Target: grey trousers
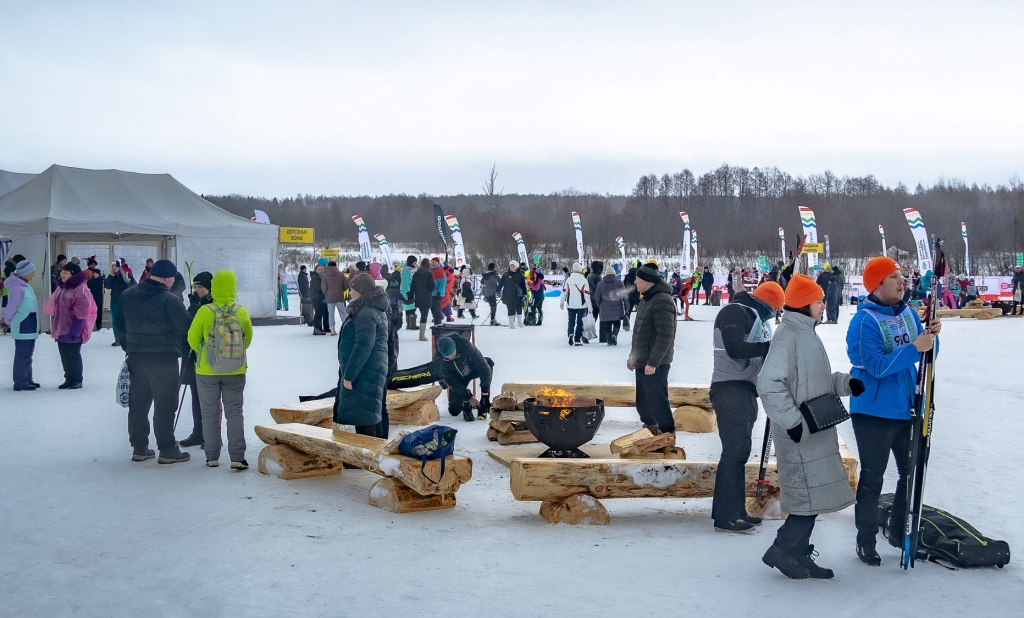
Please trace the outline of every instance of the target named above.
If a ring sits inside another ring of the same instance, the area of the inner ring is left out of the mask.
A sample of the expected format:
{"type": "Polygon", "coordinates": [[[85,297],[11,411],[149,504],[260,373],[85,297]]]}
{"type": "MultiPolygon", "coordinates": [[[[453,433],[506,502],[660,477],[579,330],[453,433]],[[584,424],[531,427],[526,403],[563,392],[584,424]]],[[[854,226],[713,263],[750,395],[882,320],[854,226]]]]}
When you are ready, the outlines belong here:
{"type": "Polygon", "coordinates": [[[245,459],[246,444],[244,433],[243,408],[243,393],[247,377],[243,375],[197,375],[196,379],[202,412],[204,447],[207,460],[219,460],[222,443],[220,408],[222,402],[227,426],[228,450],[231,461],[241,461],[245,459]]]}

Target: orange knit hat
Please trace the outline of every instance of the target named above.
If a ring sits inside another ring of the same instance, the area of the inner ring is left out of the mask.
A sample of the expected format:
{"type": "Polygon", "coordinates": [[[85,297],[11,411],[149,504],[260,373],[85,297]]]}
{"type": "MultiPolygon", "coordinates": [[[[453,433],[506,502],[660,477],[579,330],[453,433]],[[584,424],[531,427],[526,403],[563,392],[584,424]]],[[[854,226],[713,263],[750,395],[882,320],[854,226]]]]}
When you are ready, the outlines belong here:
{"type": "Polygon", "coordinates": [[[768,281],[760,285],[753,291],[751,295],[776,310],[781,310],[785,303],[785,292],[779,284],[773,281],[768,281]]]}
{"type": "Polygon", "coordinates": [[[899,266],[893,259],[883,256],[878,256],[869,260],[864,270],[863,277],[863,282],[868,293],[873,293],[876,288],[880,285],[882,281],[895,271],[899,270],[899,266]]]}
{"type": "Polygon", "coordinates": [[[821,287],[816,284],[814,280],[807,276],[800,274],[796,274],[791,279],[785,291],[785,304],[793,309],[808,306],[817,301],[823,299],[824,295],[821,287]]]}

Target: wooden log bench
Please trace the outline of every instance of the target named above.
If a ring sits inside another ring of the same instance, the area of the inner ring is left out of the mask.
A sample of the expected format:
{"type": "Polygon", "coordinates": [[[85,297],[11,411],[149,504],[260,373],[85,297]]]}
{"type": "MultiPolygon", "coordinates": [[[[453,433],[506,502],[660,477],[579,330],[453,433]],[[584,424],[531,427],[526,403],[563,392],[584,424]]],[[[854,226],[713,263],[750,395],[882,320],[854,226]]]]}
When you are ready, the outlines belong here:
{"type": "Polygon", "coordinates": [[[958,317],[966,319],[971,318],[984,320],[1002,316],[1002,309],[993,307],[974,307],[955,310],[956,309],[940,309],[935,314],[940,318],[958,317]]]}
{"type": "Polygon", "coordinates": [[[428,461],[424,470],[429,479],[421,473],[422,461],[393,452],[397,440],[388,440],[299,423],[288,423],[271,426],[255,426],[256,435],[267,445],[259,455],[258,468],[261,473],[290,479],[341,474],[344,463],[383,476],[369,490],[369,504],[398,513],[454,508],[456,503],[455,494],[460,486],[472,478],[472,459],[450,455],[445,462],[445,473],[441,477],[441,459],[428,461]],[[436,484],[431,479],[440,479],[436,484]]]}
{"type": "MultiPolygon", "coordinates": [[[[493,402],[493,407],[502,411],[522,410],[522,402],[539,391],[546,389],[561,389],[580,397],[603,399],[605,407],[636,407],[635,382],[609,383],[551,382],[506,382],[501,389],[501,394],[497,396],[493,402]]],[[[677,431],[700,433],[709,433],[717,431],[717,421],[710,399],[708,386],[679,384],[670,384],[668,391],[670,405],[676,408],[673,413],[677,431]]]]}
{"type": "MultiPolygon", "coordinates": [[[[408,389],[387,391],[387,401],[390,423],[394,425],[427,425],[440,421],[439,410],[435,402],[442,390],[438,384],[408,389]]],[[[333,411],[334,399],[328,398],[272,407],[269,412],[276,423],[300,423],[333,429],[333,411]]]]}
{"type": "MultiPolygon", "coordinates": [[[[617,498],[692,498],[713,496],[718,461],[697,461],[674,459],[653,460],[616,458],[607,446],[587,445],[582,448],[593,458],[587,459],[561,459],[530,457],[516,457],[509,462],[511,491],[517,501],[541,501],[540,515],[552,523],[607,525],[611,520],[600,499],[617,498]]],[[[766,477],[768,481],[761,500],[755,499],[759,462],[751,461],[746,464],[745,487],[748,513],[777,519],[785,516],[778,507],[779,488],[775,461],[768,465],[766,477]]],[[[842,443],[840,449],[851,488],[856,489],[858,461],[842,443]]]]}

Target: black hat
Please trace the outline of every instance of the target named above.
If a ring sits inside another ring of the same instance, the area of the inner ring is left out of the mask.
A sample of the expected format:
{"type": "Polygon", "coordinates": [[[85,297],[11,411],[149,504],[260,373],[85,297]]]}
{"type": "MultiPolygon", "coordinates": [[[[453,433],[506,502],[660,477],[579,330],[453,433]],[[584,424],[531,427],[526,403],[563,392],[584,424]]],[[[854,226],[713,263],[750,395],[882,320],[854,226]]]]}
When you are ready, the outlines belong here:
{"type": "Polygon", "coordinates": [[[59,254],[57,257],[57,262],[60,262],[68,259],[67,258],[64,254],[59,254]]]}
{"type": "Polygon", "coordinates": [[[355,266],[357,270],[361,272],[365,272],[367,269],[367,265],[365,261],[360,260],[356,262],[355,266]]]}
{"type": "Polygon", "coordinates": [[[662,279],[660,273],[653,268],[641,267],[636,270],[636,277],[650,283],[656,283],[662,279]]]}
{"type": "Polygon", "coordinates": [[[150,269],[150,276],[161,278],[172,278],[177,274],[177,270],[175,264],[169,260],[162,259],[156,261],[150,269]]]}
{"type": "Polygon", "coordinates": [[[192,283],[200,285],[208,290],[212,290],[212,280],[213,276],[210,272],[206,271],[202,271],[194,276],[192,283]]]}
{"type": "Polygon", "coordinates": [[[487,269],[487,270],[492,271],[496,269],[496,264],[493,262],[492,262],[488,264],[487,269]]]}
{"type": "Polygon", "coordinates": [[[81,269],[79,265],[69,262],[62,267],[62,270],[68,271],[71,275],[75,275],[81,272],[81,269]]]}

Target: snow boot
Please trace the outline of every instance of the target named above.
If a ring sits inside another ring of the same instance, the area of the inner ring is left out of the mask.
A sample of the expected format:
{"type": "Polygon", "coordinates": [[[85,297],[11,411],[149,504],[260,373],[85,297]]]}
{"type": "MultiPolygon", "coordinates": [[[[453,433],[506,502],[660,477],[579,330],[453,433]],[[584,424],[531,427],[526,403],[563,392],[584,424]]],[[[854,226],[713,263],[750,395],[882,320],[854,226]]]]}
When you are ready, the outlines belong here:
{"type": "Polygon", "coordinates": [[[158,463],[163,464],[169,464],[185,462],[189,460],[190,456],[187,452],[183,452],[176,448],[164,451],[161,451],[158,459],[158,463]]]}
{"type": "Polygon", "coordinates": [[[194,433],[185,439],[179,442],[179,447],[203,446],[203,440],[196,437],[195,437],[194,433]]]}
{"type": "Polygon", "coordinates": [[[627,317],[623,318],[622,323],[622,328],[623,330],[628,332],[630,329],[630,323],[628,315],[627,317]]]}
{"type": "Polygon", "coordinates": [[[327,333],[324,331],[317,328],[314,328],[313,333],[313,335],[318,336],[325,336],[327,333]]]}
{"type": "Polygon", "coordinates": [[[796,557],[788,554],[773,544],[762,557],[762,562],[772,568],[776,568],[786,576],[792,579],[805,579],[809,577],[809,573],[806,567],[799,562],[796,557]]]}
{"type": "Polygon", "coordinates": [[[150,449],[133,449],[132,462],[139,462],[154,458],[156,455],[154,450],[150,449]]]}
{"type": "Polygon", "coordinates": [[[714,524],[714,529],[718,532],[745,533],[749,533],[754,531],[754,525],[740,518],[735,520],[727,521],[729,520],[715,521],[714,524]]]}
{"type": "Polygon", "coordinates": [[[881,562],[881,558],[877,551],[875,542],[863,542],[858,541],[856,551],[858,558],[864,563],[870,566],[880,566],[881,562]]]}
{"type": "Polygon", "coordinates": [[[573,346],[576,345],[576,344],[572,335],[568,336],[568,342],[569,346],[573,346]]]}
{"type": "Polygon", "coordinates": [[[808,545],[807,548],[796,557],[797,562],[807,570],[810,578],[817,579],[830,579],[834,578],[834,572],[830,569],[821,567],[814,562],[814,556],[818,554],[814,550],[814,545],[808,545]]]}
{"type": "Polygon", "coordinates": [[[206,462],[206,466],[211,468],[215,467],[219,467],[219,461],[217,460],[207,460],[206,462]]]}
{"type": "Polygon", "coordinates": [[[464,402],[462,409],[462,414],[464,421],[471,422],[475,420],[475,417],[472,410],[471,406],[469,402],[464,402]]]}
{"type": "Polygon", "coordinates": [[[419,326],[419,341],[428,341],[428,338],[426,336],[426,323],[421,323],[419,326]]]}
{"type": "Polygon", "coordinates": [[[337,336],[337,334],[336,330],[332,328],[330,331],[330,335],[333,336],[337,336]]]}
{"type": "Polygon", "coordinates": [[[519,314],[516,315],[517,324],[520,328],[524,326],[523,315],[519,314]]]}
{"type": "Polygon", "coordinates": [[[754,516],[745,513],[741,515],[740,519],[755,526],[758,526],[762,524],[762,518],[754,516]]]}
{"type": "Polygon", "coordinates": [[[586,337],[581,337],[580,340],[583,344],[589,344],[590,342],[588,338],[586,337]]]}
{"type": "Polygon", "coordinates": [[[472,320],[474,320],[478,319],[478,317],[475,311],[475,309],[469,309],[469,312],[472,320]]]}
{"type": "Polygon", "coordinates": [[[233,470],[240,471],[248,470],[249,466],[246,460],[244,459],[238,461],[232,461],[229,467],[233,470]]]}
{"type": "Polygon", "coordinates": [[[514,329],[516,328],[516,316],[513,315],[508,317],[509,325],[508,323],[509,328],[514,329]]]}
{"type": "Polygon", "coordinates": [[[416,317],[414,313],[411,314],[407,312],[406,315],[406,329],[412,331],[417,330],[416,317]]]}
{"type": "Polygon", "coordinates": [[[457,317],[460,319],[464,319],[464,309],[461,308],[457,310],[457,317]]]}
{"type": "Polygon", "coordinates": [[[617,337],[613,334],[609,333],[607,337],[608,337],[608,345],[611,346],[617,346],[617,337]]]}
{"type": "Polygon", "coordinates": [[[540,326],[542,325],[543,317],[543,313],[540,309],[539,311],[538,309],[537,316],[536,326],[540,326]]]}

